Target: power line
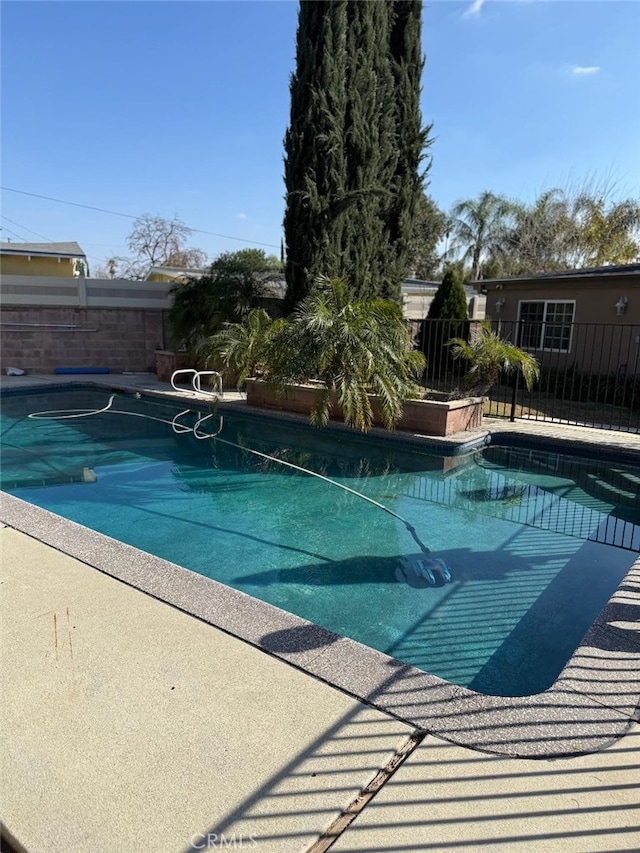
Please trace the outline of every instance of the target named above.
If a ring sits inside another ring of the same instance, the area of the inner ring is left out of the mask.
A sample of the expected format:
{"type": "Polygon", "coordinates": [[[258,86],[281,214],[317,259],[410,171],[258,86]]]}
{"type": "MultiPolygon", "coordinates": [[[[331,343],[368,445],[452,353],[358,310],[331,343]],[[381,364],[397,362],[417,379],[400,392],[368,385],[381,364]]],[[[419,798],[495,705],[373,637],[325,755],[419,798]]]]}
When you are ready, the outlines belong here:
{"type": "MultiPolygon", "coordinates": [[[[4,214],[0,214],[0,217],[5,220],[10,222],[28,233],[33,234],[41,238],[50,243],[57,242],[50,238],[23,225],[11,219],[4,214]]],[[[4,230],[8,231],[21,240],[25,242],[29,242],[25,237],[4,226],[4,230]]],[[[105,259],[93,255],[85,254],[85,257],[101,262],[105,259]]]]}
{"type": "Polygon", "coordinates": [[[6,231],[10,234],[11,234],[19,240],[25,242],[27,242],[24,237],[11,229],[5,226],[1,226],[0,229],[6,231]]]}
{"type": "Polygon", "coordinates": [[[7,187],[0,186],[1,190],[7,191],[60,203],[92,210],[108,214],[127,218],[136,219],[137,217],[133,215],[109,210],[97,207],[55,198],[7,187]]]}
{"type": "MultiPolygon", "coordinates": [[[[7,187],[0,186],[0,190],[16,193],[67,205],[74,206],[116,216],[133,219],[138,219],[139,217],[131,214],[114,211],[98,207],[55,198],[7,187]]],[[[191,232],[204,234],[217,237],[260,246],[279,249],[280,247],[274,244],[269,244],[248,239],[231,236],[208,231],[187,226],[191,232]]]]}
{"type": "MultiPolygon", "coordinates": [[[[50,238],[35,231],[11,219],[4,214],[0,214],[0,217],[5,220],[10,222],[21,229],[39,237],[50,243],[57,242],[50,238]]],[[[5,226],[4,230],[8,231],[19,239],[24,242],[30,242],[22,235],[20,235],[5,226]]],[[[85,257],[101,262],[105,259],[92,255],[86,254],[85,257]]]]}
{"type": "Polygon", "coordinates": [[[0,214],[1,217],[7,221],[27,232],[35,235],[49,242],[55,242],[48,237],[32,230],[21,224],[11,219],[4,214],[0,214]]]}

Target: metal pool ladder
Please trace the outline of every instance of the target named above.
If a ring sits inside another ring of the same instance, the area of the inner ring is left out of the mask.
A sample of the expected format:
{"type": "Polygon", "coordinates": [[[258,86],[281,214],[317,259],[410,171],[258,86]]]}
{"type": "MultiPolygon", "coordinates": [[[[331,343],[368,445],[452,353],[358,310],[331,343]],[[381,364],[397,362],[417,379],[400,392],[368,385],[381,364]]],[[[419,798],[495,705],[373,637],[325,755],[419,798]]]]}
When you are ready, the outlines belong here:
{"type": "Polygon", "coordinates": [[[179,421],[180,418],[186,415],[193,415],[192,409],[187,409],[175,415],[171,423],[174,433],[179,434],[192,433],[197,439],[201,440],[213,438],[220,434],[223,428],[224,422],[222,415],[217,415],[219,420],[218,429],[213,433],[205,433],[201,431],[200,427],[216,415],[215,411],[198,418],[193,426],[189,426],[179,421]]]}
{"type": "Polygon", "coordinates": [[[193,374],[191,378],[192,386],[193,390],[198,393],[210,395],[217,399],[223,396],[223,383],[222,374],[216,371],[210,370],[180,369],[173,372],[170,382],[173,388],[178,391],[184,390],[176,386],[175,381],[177,376],[181,374],[193,374]],[[210,377],[215,380],[212,384],[212,390],[202,389],[201,384],[202,377],[210,377]]]}
{"type": "MultiPolygon", "coordinates": [[[[223,385],[222,374],[216,371],[208,370],[180,369],[173,372],[170,382],[173,388],[177,391],[185,390],[175,386],[176,377],[182,374],[192,374],[191,379],[192,387],[195,392],[211,396],[215,400],[223,395],[223,385]],[[212,390],[202,389],[201,382],[203,377],[210,377],[214,380],[211,384],[212,390]]],[[[215,437],[223,430],[223,416],[218,414],[219,422],[218,429],[213,433],[205,433],[199,428],[205,423],[215,416],[215,411],[198,418],[192,427],[180,422],[179,418],[192,413],[189,408],[174,416],[171,425],[173,430],[176,434],[187,433],[192,433],[197,439],[202,440],[215,437]]]]}

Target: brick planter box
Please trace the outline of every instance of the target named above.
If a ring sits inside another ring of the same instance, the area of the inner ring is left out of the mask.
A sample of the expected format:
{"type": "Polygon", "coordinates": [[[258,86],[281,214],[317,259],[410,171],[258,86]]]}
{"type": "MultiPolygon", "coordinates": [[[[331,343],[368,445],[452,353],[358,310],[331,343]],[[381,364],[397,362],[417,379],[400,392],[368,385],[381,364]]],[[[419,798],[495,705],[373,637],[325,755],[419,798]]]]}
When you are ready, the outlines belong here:
{"type": "MultiPolygon", "coordinates": [[[[397,423],[397,429],[425,435],[446,436],[453,433],[475,429],[482,426],[483,397],[473,397],[450,401],[428,400],[409,400],[404,402],[402,419],[397,423]]],[[[308,415],[318,392],[318,387],[311,385],[287,386],[284,396],[277,395],[269,384],[261,380],[249,379],[246,384],[247,401],[248,405],[264,408],[294,412],[308,415]]],[[[380,426],[385,425],[376,410],[376,402],[374,398],[373,402],[374,424],[380,426]]],[[[342,416],[338,406],[333,405],[330,418],[341,420],[342,416]]]]}
{"type": "Polygon", "coordinates": [[[156,350],[156,374],[159,381],[166,382],[170,382],[172,374],[176,370],[188,368],[192,366],[189,362],[188,356],[186,352],[178,352],[162,350],[156,350]]]}

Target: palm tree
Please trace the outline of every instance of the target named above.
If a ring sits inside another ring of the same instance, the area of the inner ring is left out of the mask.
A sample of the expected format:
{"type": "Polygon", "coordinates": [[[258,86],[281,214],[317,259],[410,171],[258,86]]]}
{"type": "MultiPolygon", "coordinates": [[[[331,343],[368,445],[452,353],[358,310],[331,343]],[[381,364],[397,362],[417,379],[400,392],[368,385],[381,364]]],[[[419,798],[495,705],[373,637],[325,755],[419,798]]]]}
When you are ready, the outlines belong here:
{"type": "Polygon", "coordinates": [[[608,203],[606,187],[592,189],[587,187],[578,192],[566,191],[559,188],[543,191],[531,205],[514,202],[512,214],[514,224],[507,234],[501,272],[514,275],[547,272],[578,267],[600,266],[606,263],[621,264],[633,262],[640,253],[638,230],[640,226],[640,203],[630,199],[614,203],[608,203]]]}
{"type": "Polygon", "coordinates": [[[247,378],[265,375],[269,343],[274,333],[284,321],[280,320],[274,322],[264,309],[254,309],[240,323],[228,324],[223,330],[208,338],[200,348],[200,352],[207,364],[216,365],[220,363],[229,368],[237,375],[237,390],[244,389],[247,378]]]}
{"type": "Polygon", "coordinates": [[[578,233],[579,255],[575,265],[588,266],[600,266],[606,263],[619,264],[632,263],[640,257],[640,205],[637,201],[629,199],[610,204],[607,209],[607,200],[603,193],[596,196],[585,191],[574,200],[574,214],[578,233]]]}
{"type": "Polygon", "coordinates": [[[540,373],[539,365],[535,357],[502,338],[499,331],[494,332],[489,322],[485,321],[479,328],[472,340],[468,342],[461,338],[452,339],[449,343],[454,359],[463,358],[469,363],[469,369],[464,379],[466,387],[470,392],[483,397],[499,380],[501,372],[508,374],[517,373],[521,375],[528,391],[539,377],[540,373]]]}
{"type": "Polygon", "coordinates": [[[513,275],[549,272],[568,268],[571,264],[570,258],[576,247],[577,233],[567,197],[563,190],[555,188],[542,192],[532,205],[521,203],[513,203],[512,210],[513,226],[508,232],[503,253],[503,267],[505,272],[513,275]]]}
{"type": "Polygon", "coordinates": [[[477,199],[468,199],[457,203],[453,208],[451,214],[452,224],[453,252],[463,251],[462,258],[465,262],[471,260],[471,277],[477,280],[481,275],[482,259],[488,255],[497,255],[501,253],[509,216],[513,210],[513,205],[504,197],[484,190],[477,199]]]}
{"type": "Polygon", "coordinates": [[[371,394],[378,395],[383,420],[388,428],[393,428],[402,413],[402,402],[416,392],[415,378],[419,377],[425,366],[424,355],[413,349],[400,309],[395,303],[379,299],[354,301],[345,280],[321,278],[308,297],[299,304],[291,321],[283,325],[273,339],[267,374],[277,385],[314,379],[322,384],[311,413],[311,423],[324,426],[329,420],[332,402],[336,398],[347,424],[367,432],[373,422],[371,394]]]}

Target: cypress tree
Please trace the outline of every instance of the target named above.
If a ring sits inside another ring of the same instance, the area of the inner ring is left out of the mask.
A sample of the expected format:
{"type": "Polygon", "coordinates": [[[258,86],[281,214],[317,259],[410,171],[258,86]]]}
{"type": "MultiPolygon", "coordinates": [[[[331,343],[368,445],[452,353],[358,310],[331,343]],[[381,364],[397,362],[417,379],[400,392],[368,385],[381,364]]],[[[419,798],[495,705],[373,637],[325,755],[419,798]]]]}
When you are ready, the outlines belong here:
{"type": "Polygon", "coordinates": [[[296,58],[297,66],[290,83],[291,105],[290,125],[285,136],[285,166],[286,208],[284,222],[286,250],[287,306],[291,308],[305,296],[313,279],[322,272],[332,276],[339,259],[336,250],[341,241],[336,209],[345,187],[345,166],[342,150],[346,102],[346,60],[347,0],[310,0],[300,3],[297,37],[296,58]]]}
{"type": "Polygon", "coordinates": [[[463,286],[455,269],[448,268],[429,308],[428,319],[465,320],[468,313],[466,295],[463,286]]]}
{"type": "Polygon", "coordinates": [[[420,2],[404,0],[377,0],[363,3],[356,0],[304,0],[300,5],[296,52],[297,68],[291,80],[291,119],[285,139],[286,211],[284,225],[286,244],[287,308],[291,308],[304,297],[318,275],[347,278],[356,298],[379,296],[399,300],[401,282],[407,273],[408,253],[416,207],[423,190],[419,168],[429,129],[422,130],[419,103],[422,60],[420,49],[420,2]]]}
{"type": "Polygon", "coordinates": [[[348,6],[347,71],[347,93],[343,157],[345,162],[346,188],[340,217],[344,222],[341,269],[357,299],[381,296],[398,299],[400,279],[394,283],[389,276],[389,239],[387,219],[398,155],[396,140],[393,102],[394,84],[388,54],[389,36],[389,4],[382,2],[350,2],[348,6]]]}
{"type": "Polygon", "coordinates": [[[466,295],[457,271],[450,267],[446,271],[442,281],[430,305],[423,340],[424,353],[427,359],[429,376],[442,376],[451,366],[452,359],[450,349],[446,342],[453,337],[467,337],[464,320],[468,317],[466,295]],[[428,320],[439,320],[443,322],[429,324],[428,320]]]}
{"type": "Polygon", "coordinates": [[[398,154],[389,221],[390,243],[392,254],[390,262],[394,277],[401,279],[408,275],[412,257],[412,241],[424,196],[424,179],[430,167],[430,159],[424,171],[420,171],[425,152],[432,142],[429,137],[432,125],[423,128],[420,107],[421,79],[424,66],[421,43],[422,0],[394,0],[391,4],[392,24],[390,39],[391,65],[395,88],[393,101],[395,112],[398,154]]]}

